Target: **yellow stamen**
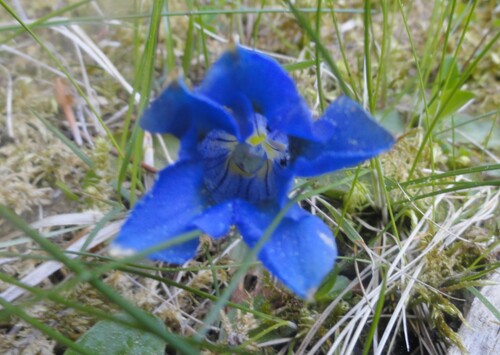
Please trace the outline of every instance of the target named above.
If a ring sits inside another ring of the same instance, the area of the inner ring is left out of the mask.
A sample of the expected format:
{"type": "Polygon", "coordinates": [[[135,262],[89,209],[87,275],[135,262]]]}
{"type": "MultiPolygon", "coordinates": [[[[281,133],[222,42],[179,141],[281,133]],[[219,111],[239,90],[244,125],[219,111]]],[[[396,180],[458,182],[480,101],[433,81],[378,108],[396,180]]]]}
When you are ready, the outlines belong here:
{"type": "Polygon", "coordinates": [[[252,145],[255,146],[260,144],[266,140],[266,136],[264,135],[253,135],[253,136],[247,139],[247,142],[252,145]]]}

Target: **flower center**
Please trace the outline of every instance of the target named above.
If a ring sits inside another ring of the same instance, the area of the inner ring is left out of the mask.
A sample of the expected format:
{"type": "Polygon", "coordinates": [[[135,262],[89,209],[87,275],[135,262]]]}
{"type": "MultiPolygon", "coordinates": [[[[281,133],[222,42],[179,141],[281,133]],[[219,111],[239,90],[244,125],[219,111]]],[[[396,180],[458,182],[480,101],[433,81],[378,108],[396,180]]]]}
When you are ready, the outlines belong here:
{"type": "Polygon", "coordinates": [[[255,175],[263,166],[267,158],[265,151],[260,144],[258,145],[250,145],[246,143],[239,143],[235,148],[232,153],[230,159],[231,163],[237,168],[236,172],[246,177],[251,177],[255,175]]]}
{"type": "Polygon", "coordinates": [[[215,202],[220,202],[230,198],[242,198],[254,203],[275,198],[278,190],[278,177],[282,175],[289,162],[288,139],[286,135],[268,129],[265,118],[261,115],[255,114],[254,133],[243,142],[239,142],[235,137],[222,131],[211,131],[199,145],[199,151],[205,164],[205,186],[215,202]]]}

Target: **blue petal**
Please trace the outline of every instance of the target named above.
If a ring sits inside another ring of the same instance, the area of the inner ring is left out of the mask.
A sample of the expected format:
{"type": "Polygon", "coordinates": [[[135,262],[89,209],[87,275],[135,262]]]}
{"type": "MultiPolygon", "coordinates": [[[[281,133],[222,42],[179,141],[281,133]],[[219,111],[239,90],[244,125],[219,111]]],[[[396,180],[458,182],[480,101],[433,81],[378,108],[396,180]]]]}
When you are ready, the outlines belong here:
{"type": "Polygon", "coordinates": [[[155,133],[170,133],[179,138],[183,136],[189,130],[194,127],[197,134],[202,135],[214,129],[220,129],[235,135],[238,135],[236,123],[231,115],[218,104],[202,96],[191,93],[185,86],[181,80],[172,83],[155,99],[144,113],[140,120],[140,124],[143,129],[155,133]]]}
{"type": "MultiPolygon", "coordinates": [[[[336,244],[329,228],[318,218],[304,211],[295,205],[287,214],[281,222],[269,240],[258,255],[265,267],[282,282],[299,296],[306,299],[311,299],[323,279],[333,268],[337,254],[336,244]]],[[[245,202],[239,202],[236,224],[246,242],[252,248],[263,235],[266,229],[272,222],[277,212],[276,208],[257,208],[245,202]]]]}
{"type": "MultiPolygon", "coordinates": [[[[201,191],[203,178],[203,168],[200,163],[186,162],[180,162],[161,171],[157,180],[151,191],[139,202],[135,205],[133,210],[114,242],[118,247],[126,250],[139,251],[152,247],[189,231],[198,229],[190,223],[206,209],[205,199],[201,191]]],[[[156,260],[160,260],[171,263],[181,264],[194,257],[198,244],[198,238],[184,243],[175,245],[167,249],[153,253],[149,257],[156,260]]]]}
{"type": "Polygon", "coordinates": [[[191,224],[214,238],[219,238],[228,234],[230,230],[231,225],[233,225],[233,201],[226,201],[222,203],[210,208],[194,219],[191,224]]]}
{"type": "Polygon", "coordinates": [[[197,92],[208,97],[224,106],[231,108],[236,105],[240,105],[241,101],[235,96],[243,95],[249,100],[254,111],[265,116],[271,129],[299,137],[312,138],[312,120],[310,112],[305,102],[300,96],[292,79],[278,63],[272,59],[255,51],[247,50],[240,47],[235,48],[223,54],[217,62],[210,68],[202,85],[198,88],[197,92]]]}
{"type": "Polygon", "coordinates": [[[233,93],[231,102],[226,105],[231,111],[231,113],[238,125],[240,134],[240,141],[242,142],[246,140],[247,138],[253,134],[254,126],[253,121],[254,113],[253,108],[249,100],[244,95],[237,93],[233,93]]]}
{"type": "Polygon", "coordinates": [[[395,141],[392,135],[375,121],[360,105],[347,97],[340,97],[327,108],[323,116],[315,124],[316,136],[324,142],[314,142],[292,138],[290,145],[295,171],[298,176],[314,176],[356,165],[381,153],[391,148],[395,141]]]}

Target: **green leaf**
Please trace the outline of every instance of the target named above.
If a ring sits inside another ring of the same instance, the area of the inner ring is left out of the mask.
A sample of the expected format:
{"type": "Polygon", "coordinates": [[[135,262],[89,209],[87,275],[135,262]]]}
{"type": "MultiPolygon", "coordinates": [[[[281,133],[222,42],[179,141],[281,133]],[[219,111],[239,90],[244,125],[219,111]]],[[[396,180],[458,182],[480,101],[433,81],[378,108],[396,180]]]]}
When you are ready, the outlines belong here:
{"type": "Polygon", "coordinates": [[[193,56],[194,46],[194,26],[195,22],[193,16],[189,16],[189,24],[188,28],[186,41],[185,46],[182,62],[183,73],[189,73],[191,64],[191,60],[193,56]]]}
{"type": "Polygon", "coordinates": [[[438,107],[439,103],[440,104],[446,103],[450,97],[450,100],[439,114],[439,117],[435,117],[436,120],[456,114],[463,106],[475,97],[474,93],[470,91],[460,90],[456,91],[448,90],[443,93],[440,101],[435,101],[429,108],[429,112],[433,115],[437,112],[439,112],[438,107]]]}
{"type": "Polygon", "coordinates": [[[443,137],[452,137],[452,128],[456,127],[468,135],[466,137],[460,134],[455,133],[454,140],[455,143],[470,143],[470,138],[477,142],[485,145],[485,148],[494,149],[500,149],[500,128],[494,120],[496,118],[485,120],[477,120],[465,114],[457,114],[454,118],[453,124],[447,122],[447,128],[443,133],[443,137]]]}
{"type": "MultiPolygon", "coordinates": [[[[98,322],[82,336],[76,343],[88,349],[95,354],[120,355],[127,355],[156,354],[160,355],[164,354],[166,343],[154,335],[143,330],[127,326],[113,321],[104,320],[98,322]]],[[[75,351],[68,349],[63,355],[79,355],[75,351]]],[[[160,325],[164,327],[163,323],[158,319],[156,319],[160,325]]],[[[129,319],[129,317],[120,316],[122,318],[129,319]]]]}
{"type": "MultiPolygon", "coordinates": [[[[340,294],[347,288],[351,281],[350,279],[345,276],[341,275],[336,275],[335,273],[331,273],[324,282],[316,294],[315,297],[317,301],[330,301],[336,298],[340,294]]],[[[353,292],[349,291],[344,295],[343,299],[349,299],[352,297],[352,293],[353,292]]]]}
{"type": "Polygon", "coordinates": [[[394,135],[402,135],[405,131],[405,124],[402,117],[396,109],[392,109],[384,112],[379,112],[375,113],[375,116],[381,125],[394,135]]]}
{"type": "MultiPolygon", "coordinates": [[[[438,84],[444,84],[445,82],[445,78],[449,77],[446,87],[445,86],[444,91],[453,89],[453,87],[459,83],[461,73],[456,62],[451,55],[447,55],[444,60],[438,77],[443,80],[438,84]]],[[[439,85],[434,86],[438,89],[439,85]]]]}
{"type": "Polygon", "coordinates": [[[330,215],[340,227],[345,234],[353,243],[360,244],[364,243],[363,239],[353,226],[350,221],[344,218],[343,214],[331,205],[325,201],[319,199],[319,201],[328,211],[330,215]]]}
{"type": "Polygon", "coordinates": [[[308,69],[315,65],[315,61],[313,60],[303,60],[305,61],[293,62],[295,63],[286,64],[282,67],[286,68],[284,69],[290,72],[292,71],[299,70],[303,70],[308,69]]]}

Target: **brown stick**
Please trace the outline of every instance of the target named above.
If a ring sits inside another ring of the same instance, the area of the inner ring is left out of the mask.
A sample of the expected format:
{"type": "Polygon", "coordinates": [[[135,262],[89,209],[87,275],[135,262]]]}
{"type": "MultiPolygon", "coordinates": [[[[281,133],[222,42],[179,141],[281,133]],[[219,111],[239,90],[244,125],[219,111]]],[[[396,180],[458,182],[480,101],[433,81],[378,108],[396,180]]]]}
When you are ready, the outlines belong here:
{"type": "Polygon", "coordinates": [[[73,104],[73,96],[67,83],[61,78],[57,78],[55,81],[55,97],[57,102],[61,108],[68,122],[74,139],[77,145],[82,146],[83,142],[80,131],[77,125],[76,119],[72,108],[73,104]]]}

